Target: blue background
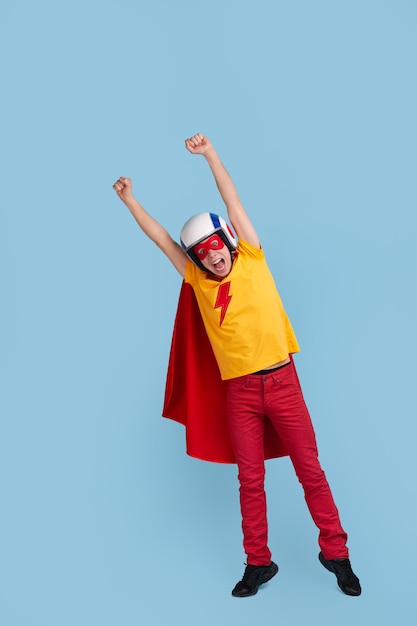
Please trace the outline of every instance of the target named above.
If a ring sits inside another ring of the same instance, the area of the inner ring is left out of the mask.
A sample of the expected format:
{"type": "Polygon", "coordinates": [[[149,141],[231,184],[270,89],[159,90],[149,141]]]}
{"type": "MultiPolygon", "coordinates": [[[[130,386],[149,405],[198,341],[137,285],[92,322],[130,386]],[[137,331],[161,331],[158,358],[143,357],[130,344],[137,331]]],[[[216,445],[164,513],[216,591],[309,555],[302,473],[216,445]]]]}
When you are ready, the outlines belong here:
{"type": "Polygon", "coordinates": [[[409,623],[415,613],[415,474],[416,239],[415,234],[417,142],[416,40],[417,4],[410,0],[281,0],[44,1],[3,0],[0,13],[1,105],[0,265],[1,277],[0,622],[2,626],[92,626],[180,623],[184,626],[265,622],[356,625],[409,623]],[[229,169],[257,229],[302,348],[296,362],[317,433],[321,458],[350,538],[351,558],[365,590],[360,598],[345,597],[317,560],[316,532],[288,459],[268,462],[270,544],[281,573],[252,599],[236,600],[229,593],[244,569],[235,467],[203,463],[185,456],[183,427],[160,418],[167,361],[180,278],[168,262],[142,234],[111,188],[120,174],[133,177],[136,196],[177,237],[182,223],[195,211],[224,211],[203,158],[191,156],[183,147],[184,138],[201,131],[212,140],[229,169]]]}

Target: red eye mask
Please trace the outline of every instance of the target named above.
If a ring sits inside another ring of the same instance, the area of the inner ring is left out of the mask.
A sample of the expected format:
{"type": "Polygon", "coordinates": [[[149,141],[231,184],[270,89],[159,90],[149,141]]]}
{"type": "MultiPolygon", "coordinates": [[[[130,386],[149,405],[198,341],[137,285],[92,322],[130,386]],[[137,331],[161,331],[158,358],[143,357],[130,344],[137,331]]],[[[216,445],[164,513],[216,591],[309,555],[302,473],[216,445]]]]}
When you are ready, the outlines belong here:
{"type": "Polygon", "coordinates": [[[223,241],[219,236],[215,234],[205,241],[194,246],[193,249],[195,253],[200,260],[204,260],[210,250],[218,250],[222,249],[225,245],[223,241]]]}

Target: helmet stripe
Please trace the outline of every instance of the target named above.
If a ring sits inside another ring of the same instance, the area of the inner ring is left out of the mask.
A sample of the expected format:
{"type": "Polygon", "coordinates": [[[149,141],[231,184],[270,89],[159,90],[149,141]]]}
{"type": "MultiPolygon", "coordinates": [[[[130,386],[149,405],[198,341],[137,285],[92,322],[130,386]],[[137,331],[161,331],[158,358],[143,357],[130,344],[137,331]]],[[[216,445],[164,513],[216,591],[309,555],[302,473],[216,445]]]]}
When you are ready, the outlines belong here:
{"type": "Polygon", "coordinates": [[[210,215],[213,225],[215,229],[220,228],[221,228],[220,220],[218,215],[216,214],[210,213],[210,215]]]}

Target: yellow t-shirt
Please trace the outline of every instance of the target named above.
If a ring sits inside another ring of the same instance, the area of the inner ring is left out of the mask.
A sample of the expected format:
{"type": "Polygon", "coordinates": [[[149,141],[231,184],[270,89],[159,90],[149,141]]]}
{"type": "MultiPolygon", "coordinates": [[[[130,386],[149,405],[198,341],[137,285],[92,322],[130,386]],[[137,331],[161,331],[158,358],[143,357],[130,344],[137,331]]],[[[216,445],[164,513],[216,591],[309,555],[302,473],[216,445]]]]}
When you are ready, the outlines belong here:
{"type": "Polygon", "coordinates": [[[234,261],[231,272],[221,281],[211,278],[209,274],[196,267],[191,261],[187,261],[185,281],[190,283],[195,293],[202,318],[223,380],[246,375],[270,366],[287,358],[288,354],[300,351],[297,340],[266,262],[262,249],[258,249],[246,242],[239,240],[237,257],[234,261]]]}

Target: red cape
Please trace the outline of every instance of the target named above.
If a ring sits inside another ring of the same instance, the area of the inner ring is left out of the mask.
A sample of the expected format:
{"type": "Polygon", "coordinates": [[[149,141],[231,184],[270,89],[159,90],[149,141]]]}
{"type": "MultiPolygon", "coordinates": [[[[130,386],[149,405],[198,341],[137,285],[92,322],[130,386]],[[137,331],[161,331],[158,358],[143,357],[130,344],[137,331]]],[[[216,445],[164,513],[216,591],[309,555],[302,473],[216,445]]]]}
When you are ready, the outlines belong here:
{"type": "MultiPolygon", "coordinates": [[[[198,307],[192,287],[187,283],[183,282],[180,293],[171,346],[166,383],[163,411],[162,415],[183,424],[186,429],[186,447],[188,455],[202,460],[220,463],[234,463],[235,459],[228,433],[226,409],[226,390],[227,382],[222,381],[220,374],[198,307]]],[[[265,459],[283,456],[287,454],[280,439],[268,419],[265,419],[264,453],[265,459]]]]}

